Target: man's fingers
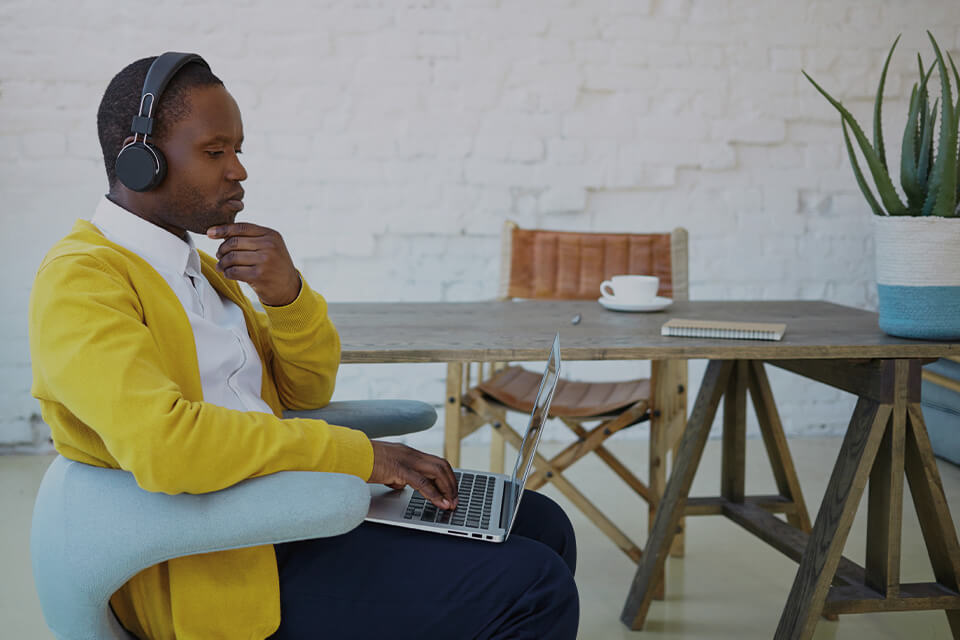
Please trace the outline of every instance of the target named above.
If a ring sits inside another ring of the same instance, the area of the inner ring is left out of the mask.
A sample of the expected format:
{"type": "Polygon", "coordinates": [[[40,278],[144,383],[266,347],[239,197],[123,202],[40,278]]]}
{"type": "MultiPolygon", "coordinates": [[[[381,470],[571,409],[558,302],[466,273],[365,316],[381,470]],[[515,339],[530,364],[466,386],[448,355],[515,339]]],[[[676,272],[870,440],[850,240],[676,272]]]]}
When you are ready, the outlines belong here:
{"type": "Polygon", "coordinates": [[[263,276],[265,258],[257,252],[241,251],[233,251],[223,256],[217,263],[217,268],[228,278],[253,284],[263,276]]]}
{"type": "Polygon", "coordinates": [[[450,506],[445,508],[453,508],[457,502],[458,494],[455,476],[448,462],[444,459],[414,450],[410,450],[414,457],[410,465],[411,469],[430,480],[450,506]]]}
{"type": "Polygon", "coordinates": [[[219,257],[217,265],[222,270],[232,266],[251,266],[264,264],[267,260],[267,256],[259,252],[253,251],[230,251],[219,257]]]}
{"type": "Polygon", "coordinates": [[[216,255],[218,259],[223,255],[233,251],[261,251],[269,249],[273,246],[273,242],[266,236],[242,236],[236,235],[226,239],[218,248],[216,255]]]}
{"type": "Polygon", "coordinates": [[[446,460],[430,456],[432,458],[428,461],[429,467],[429,476],[440,491],[452,504],[457,500],[458,494],[456,480],[451,467],[446,460]]]}
{"type": "Polygon", "coordinates": [[[255,283],[262,276],[262,268],[258,265],[252,266],[233,266],[221,269],[222,273],[229,279],[250,283],[255,283]]]}
{"type": "Polygon", "coordinates": [[[374,464],[369,481],[382,483],[392,486],[397,483],[406,484],[417,490],[439,508],[449,510],[457,507],[457,489],[454,475],[449,463],[442,459],[416,450],[401,444],[372,441],[374,453],[374,464]]]}
{"type": "Polygon", "coordinates": [[[250,222],[241,222],[239,223],[233,223],[211,227],[207,229],[207,236],[211,238],[221,238],[235,236],[252,236],[265,235],[274,231],[273,230],[250,222]]]}
{"type": "Polygon", "coordinates": [[[422,495],[439,508],[447,510],[453,508],[453,502],[443,495],[431,479],[418,474],[414,474],[409,483],[411,487],[417,489],[422,495]]]}

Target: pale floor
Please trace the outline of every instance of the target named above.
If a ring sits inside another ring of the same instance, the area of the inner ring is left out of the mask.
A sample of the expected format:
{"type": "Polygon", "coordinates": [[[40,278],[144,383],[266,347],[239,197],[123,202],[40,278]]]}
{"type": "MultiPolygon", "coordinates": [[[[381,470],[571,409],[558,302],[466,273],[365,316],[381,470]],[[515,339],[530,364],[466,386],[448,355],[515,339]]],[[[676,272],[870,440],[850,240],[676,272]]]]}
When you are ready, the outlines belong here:
{"type": "MultiPolygon", "coordinates": [[[[719,517],[702,517],[688,520],[687,555],[684,559],[668,561],[667,600],[652,604],[644,632],[630,632],[619,621],[619,615],[635,566],[586,519],[548,487],[545,491],[568,508],[579,538],[579,564],[577,578],[581,596],[580,639],[756,639],[772,637],[796,571],[796,564],[727,520],[719,517]]],[[[51,638],[44,626],[32,585],[28,548],[28,533],[33,497],[49,457],[7,456],[0,458],[0,637],[21,640],[51,638]]],[[[838,622],[819,621],[814,638],[819,640],[872,638],[943,639],[951,638],[943,612],[914,612],[850,615],[842,616],[838,622]]],[[[646,537],[646,509],[621,488],[600,461],[586,459],[567,474],[606,512],[641,543],[646,537]]],[[[807,503],[814,516],[841,443],[837,438],[796,439],[790,442],[807,503]]],[[[904,582],[932,581],[932,574],[907,490],[904,511],[902,575],[904,582]]],[[[774,487],[761,440],[748,441],[748,493],[773,493],[774,487]]],[[[716,495],[719,475],[720,442],[710,441],[691,495],[716,495]]],[[[955,523],[960,512],[960,468],[941,462],[940,471],[955,523]]],[[[647,447],[644,441],[611,442],[612,448],[639,473],[643,471],[647,447]]],[[[846,556],[863,563],[865,536],[865,508],[861,507],[846,545],[846,556]]],[[[465,449],[463,466],[485,467],[486,450],[477,445],[465,449]]],[[[544,442],[543,448],[548,454],[558,446],[544,442]]]]}

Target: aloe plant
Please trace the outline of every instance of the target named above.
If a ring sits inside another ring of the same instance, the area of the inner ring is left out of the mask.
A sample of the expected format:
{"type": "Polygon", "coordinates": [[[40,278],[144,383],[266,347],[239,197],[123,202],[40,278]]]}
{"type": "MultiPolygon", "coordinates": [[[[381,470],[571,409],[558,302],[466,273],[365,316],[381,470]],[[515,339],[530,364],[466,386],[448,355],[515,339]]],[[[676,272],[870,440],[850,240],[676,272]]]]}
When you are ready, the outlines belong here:
{"type": "Polygon", "coordinates": [[[925,72],[922,59],[918,53],[919,80],[912,88],[909,110],[901,148],[900,181],[907,202],[902,200],[895,187],[888,168],[882,130],[882,112],[883,92],[889,64],[900,38],[896,39],[890,49],[883,67],[874,105],[873,136],[872,144],[852,114],[821,87],[804,71],[804,75],[841,115],[841,125],[847,151],[857,183],[874,213],[880,215],[960,217],[960,151],[958,147],[958,131],[960,127],[960,75],[949,52],[944,56],[934,36],[927,32],[937,60],[925,72]],[[940,78],[941,96],[930,105],[927,85],[935,67],[940,78]],[[862,171],[850,136],[851,131],[860,149],[876,188],[876,197],[862,171]],[[935,149],[933,142],[939,106],[940,121],[939,135],[935,149]],[[947,60],[957,89],[957,101],[953,102],[953,93],[947,60]]]}

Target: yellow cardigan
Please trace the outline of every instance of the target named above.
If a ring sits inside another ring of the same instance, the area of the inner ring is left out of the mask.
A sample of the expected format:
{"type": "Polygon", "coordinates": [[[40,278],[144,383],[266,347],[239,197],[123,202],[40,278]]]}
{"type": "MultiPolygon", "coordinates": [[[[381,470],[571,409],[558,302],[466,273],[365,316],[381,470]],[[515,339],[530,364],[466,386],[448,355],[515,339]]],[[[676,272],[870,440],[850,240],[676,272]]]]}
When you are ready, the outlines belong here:
{"type": "MultiPolygon", "coordinates": [[[[332,396],[340,352],[339,338],[326,313],[326,302],[305,284],[293,303],[257,313],[237,285],[216,271],[214,259],[201,252],[202,272],[215,288],[242,308],[250,336],[263,362],[262,397],[275,414],[231,410],[204,402],[193,334],[183,306],[161,276],[139,256],[107,240],[91,223],[79,220],[70,234],[51,249],[38,271],[30,298],[29,321],[34,394],[60,454],[93,465],[129,470],[143,489],[171,494],[212,492],[249,478],[284,470],[334,471],[369,479],[373,461],[372,447],[364,433],[314,420],[280,418],[281,410],[323,407],[332,396]]],[[[137,574],[110,599],[121,622],[139,637],[155,639],[262,639],[276,631],[280,620],[279,585],[274,551],[270,545],[173,559],[137,574]]]]}

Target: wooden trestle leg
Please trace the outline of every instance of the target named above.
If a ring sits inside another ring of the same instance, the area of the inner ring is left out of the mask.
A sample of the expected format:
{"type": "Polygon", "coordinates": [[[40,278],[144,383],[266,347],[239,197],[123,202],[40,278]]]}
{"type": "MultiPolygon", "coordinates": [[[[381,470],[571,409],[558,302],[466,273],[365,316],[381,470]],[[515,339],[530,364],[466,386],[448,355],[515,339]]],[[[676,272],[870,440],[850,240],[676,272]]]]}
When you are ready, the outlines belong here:
{"type": "Polygon", "coordinates": [[[819,614],[944,609],[954,638],[960,640],[960,548],[922,416],[919,400],[920,362],[893,359],[875,364],[880,385],[865,386],[857,405],[775,635],[775,640],[810,640],[819,614]],[[904,474],[908,482],[936,581],[931,583],[900,583],[903,482],[904,474]],[[843,546],[869,476],[868,524],[865,568],[860,568],[842,557],[843,546]]]}
{"type": "Polygon", "coordinates": [[[678,525],[684,513],[684,505],[704,448],[714,418],[733,366],[733,361],[711,361],[708,366],[693,410],[688,421],[677,455],[651,530],[644,553],[633,580],[620,619],[630,628],[639,629],[643,624],[660,577],[663,573],[667,556],[678,525]]]}
{"type": "Polygon", "coordinates": [[[684,515],[724,515],[785,552],[799,557],[797,538],[810,530],[810,521],[782,427],[762,363],[747,361],[711,361],[674,462],[674,468],[657,512],[644,554],[644,559],[637,571],[621,617],[622,621],[633,629],[641,629],[651,600],[655,595],[656,578],[663,570],[664,544],[668,549],[676,533],[678,520],[684,515]],[[748,390],[753,402],[779,493],[772,496],[745,496],[746,439],[746,415],[748,390]],[[689,499],[688,492],[721,398],[724,399],[721,475],[721,496],[689,499]],[[771,513],[785,513],[789,524],[776,519],[771,513]]]}

